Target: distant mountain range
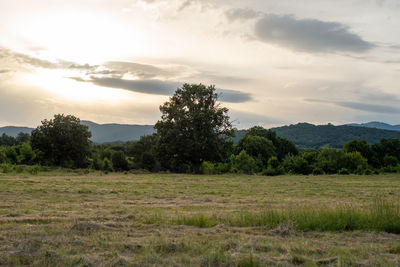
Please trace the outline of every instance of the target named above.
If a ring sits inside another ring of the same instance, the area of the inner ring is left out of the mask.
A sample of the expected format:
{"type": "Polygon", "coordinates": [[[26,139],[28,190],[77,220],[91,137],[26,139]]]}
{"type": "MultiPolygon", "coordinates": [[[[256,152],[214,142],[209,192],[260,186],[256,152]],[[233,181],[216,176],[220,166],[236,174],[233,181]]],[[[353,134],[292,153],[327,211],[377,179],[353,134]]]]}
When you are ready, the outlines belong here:
{"type": "Polygon", "coordinates": [[[356,126],[361,127],[374,128],[388,130],[400,131],[400,125],[392,125],[385,123],[379,122],[373,121],[375,122],[371,122],[359,124],[355,123],[351,124],[346,124],[349,126],[356,126]]]}
{"type": "MultiPolygon", "coordinates": [[[[400,138],[400,125],[392,125],[380,122],[370,122],[362,124],[351,124],[336,126],[331,124],[325,125],[315,125],[307,123],[300,123],[293,125],[272,128],[277,134],[277,135],[292,141],[300,148],[320,148],[325,146],[329,146],[335,148],[342,148],[347,141],[355,139],[367,141],[369,143],[374,143],[383,138],[400,138]]],[[[141,136],[151,134],[155,132],[153,125],[139,125],[117,124],[99,124],[89,121],[81,121],[82,124],[87,125],[92,133],[92,141],[96,143],[127,142],[126,141],[138,140],[141,136]]],[[[4,133],[15,137],[19,132],[30,133],[34,128],[8,126],[0,128],[0,135],[4,133]]],[[[234,139],[235,143],[246,134],[247,130],[238,130],[234,139]]]]}
{"type": "Polygon", "coordinates": [[[370,144],[378,142],[383,138],[395,138],[400,139],[400,132],[398,131],[388,130],[375,128],[345,125],[335,126],[331,124],[325,125],[315,125],[307,123],[299,123],[294,125],[272,128],[277,134],[279,136],[290,140],[300,148],[312,148],[317,149],[326,146],[334,148],[342,148],[347,141],[352,140],[363,140],[370,144]]]}
{"type": "MultiPolygon", "coordinates": [[[[81,121],[81,124],[88,126],[92,134],[91,140],[96,143],[123,142],[135,140],[139,140],[141,136],[145,135],[149,135],[155,132],[154,125],[139,125],[117,124],[99,124],[89,121],[81,121]]],[[[0,135],[4,133],[10,136],[17,136],[18,132],[30,133],[34,128],[22,127],[7,126],[0,128],[0,135]]]]}

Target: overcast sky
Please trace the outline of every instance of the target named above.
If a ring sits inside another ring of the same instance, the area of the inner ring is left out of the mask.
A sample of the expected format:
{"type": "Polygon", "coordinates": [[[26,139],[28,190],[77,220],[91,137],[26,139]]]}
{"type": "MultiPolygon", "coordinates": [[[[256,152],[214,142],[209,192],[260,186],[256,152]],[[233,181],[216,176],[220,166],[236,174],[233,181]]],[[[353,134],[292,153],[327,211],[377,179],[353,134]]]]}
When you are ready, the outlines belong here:
{"type": "Polygon", "coordinates": [[[236,127],[241,128],[257,125],[268,127],[301,122],[321,124],[332,123],[366,122],[376,120],[400,125],[400,0],[338,0],[332,1],[308,0],[130,0],[0,0],[0,126],[11,125],[36,126],[45,118],[50,118],[57,113],[72,114],[86,120],[102,123],[154,124],[160,117],[159,107],[183,82],[213,84],[219,89],[221,103],[230,109],[230,116],[236,127]]]}

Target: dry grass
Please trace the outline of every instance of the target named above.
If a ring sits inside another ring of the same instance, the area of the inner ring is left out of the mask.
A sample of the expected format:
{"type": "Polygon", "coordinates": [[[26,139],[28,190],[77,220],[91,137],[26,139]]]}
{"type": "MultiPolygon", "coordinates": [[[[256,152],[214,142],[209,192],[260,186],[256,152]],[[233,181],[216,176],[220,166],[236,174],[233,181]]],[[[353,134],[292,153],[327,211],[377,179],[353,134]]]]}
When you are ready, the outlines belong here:
{"type": "Polygon", "coordinates": [[[299,230],[294,223],[289,221],[275,225],[238,225],[228,220],[238,219],[241,214],[261,214],[266,210],[297,210],[301,207],[311,210],[322,208],[333,209],[339,205],[349,206],[362,210],[370,207],[374,198],[380,196],[391,203],[398,203],[400,196],[400,176],[291,176],[269,177],[224,175],[220,176],[205,176],[162,174],[130,175],[119,174],[103,175],[97,172],[82,176],[59,173],[47,173],[41,176],[0,174],[0,265],[71,266],[155,266],[159,265],[186,266],[289,266],[294,265],[317,266],[397,266],[400,262],[400,235],[371,230],[324,232],[299,230]]]}

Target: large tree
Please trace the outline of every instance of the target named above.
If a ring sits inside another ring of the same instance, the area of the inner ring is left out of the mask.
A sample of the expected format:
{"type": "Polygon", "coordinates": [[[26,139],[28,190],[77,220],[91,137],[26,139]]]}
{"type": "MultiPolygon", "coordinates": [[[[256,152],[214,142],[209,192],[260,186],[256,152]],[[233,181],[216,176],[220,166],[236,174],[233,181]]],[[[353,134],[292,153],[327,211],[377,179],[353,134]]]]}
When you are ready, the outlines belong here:
{"type": "Polygon", "coordinates": [[[218,101],[218,95],[215,91],[215,86],[207,86],[200,84],[185,84],[180,88],[178,88],[173,96],[159,108],[162,114],[161,119],[156,123],[155,127],[159,136],[157,147],[157,153],[161,163],[164,167],[176,171],[184,172],[190,169],[195,172],[199,171],[200,166],[203,161],[220,161],[225,157],[229,146],[231,146],[231,137],[235,134],[227,114],[228,109],[219,105],[218,101]]]}
{"type": "Polygon", "coordinates": [[[60,166],[77,167],[84,167],[87,163],[87,156],[89,155],[90,141],[91,134],[87,126],[80,124],[80,118],[70,115],[57,114],[50,120],[43,120],[41,125],[32,131],[31,140],[32,148],[37,151],[37,155],[40,161],[45,164],[60,166]]]}

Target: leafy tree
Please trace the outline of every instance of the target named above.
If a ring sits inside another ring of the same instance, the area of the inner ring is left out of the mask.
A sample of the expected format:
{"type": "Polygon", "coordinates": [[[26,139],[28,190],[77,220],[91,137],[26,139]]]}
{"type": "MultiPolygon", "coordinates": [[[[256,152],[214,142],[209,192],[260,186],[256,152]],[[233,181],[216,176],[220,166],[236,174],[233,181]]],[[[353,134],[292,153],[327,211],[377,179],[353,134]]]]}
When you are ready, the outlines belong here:
{"type": "Polygon", "coordinates": [[[0,145],[3,146],[11,146],[16,145],[16,141],[14,137],[6,135],[4,132],[0,138],[0,145]]]}
{"type": "Polygon", "coordinates": [[[257,166],[256,162],[253,157],[252,157],[246,153],[247,152],[243,150],[237,155],[232,155],[231,158],[231,163],[232,167],[231,171],[236,172],[244,173],[248,174],[252,174],[257,170],[257,166]]]}
{"type": "Polygon", "coordinates": [[[347,152],[358,152],[365,158],[366,158],[369,164],[377,168],[380,164],[376,153],[372,149],[370,145],[368,145],[366,141],[362,140],[352,140],[350,141],[349,141],[345,144],[344,149],[347,152]]]}
{"type": "Polygon", "coordinates": [[[123,151],[116,151],[112,153],[112,164],[114,168],[116,171],[120,171],[127,170],[128,168],[128,162],[123,151]]]}
{"type": "Polygon", "coordinates": [[[30,141],[30,134],[21,132],[19,133],[18,134],[16,138],[16,143],[18,144],[22,144],[30,141]]]}
{"type": "Polygon", "coordinates": [[[86,166],[89,153],[91,132],[90,134],[87,126],[80,124],[79,118],[69,115],[58,114],[54,116],[54,119],[42,121],[42,125],[33,130],[31,138],[31,144],[33,149],[38,151],[37,156],[42,163],[60,166],[82,167],[86,166]]]}
{"type": "Polygon", "coordinates": [[[381,139],[380,142],[372,145],[372,148],[377,155],[382,165],[384,164],[384,159],[386,155],[393,156],[400,160],[400,140],[398,139],[381,139]]]}
{"type": "Polygon", "coordinates": [[[111,172],[113,171],[113,167],[112,163],[108,158],[104,158],[102,165],[102,170],[106,172],[111,172]]]}
{"type": "Polygon", "coordinates": [[[219,105],[218,101],[218,95],[215,91],[215,86],[207,86],[200,84],[184,84],[182,88],[178,88],[173,96],[159,108],[162,114],[161,119],[156,123],[155,127],[159,137],[156,150],[161,163],[165,167],[175,171],[186,171],[184,170],[191,167],[195,172],[199,172],[202,161],[220,161],[227,157],[227,152],[232,144],[230,140],[234,133],[227,114],[228,109],[219,105]]]}
{"type": "Polygon", "coordinates": [[[36,157],[36,155],[29,143],[24,143],[20,146],[19,151],[18,162],[24,164],[32,164],[36,157]]]}
{"type": "Polygon", "coordinates": [[[288,154],[297,155],[298,151],[295,145],[290,141],[285,139],[278,136],[277,136],[275,132],[271,130],[268,130],[260,126],[255,126],[251,128],[250,128],[246,134],[246,136],[256,136],[263,137],[271,141],[273,144],[275,148],[278,159],[281,160],[288,154]]]}
{"type": "Polygon", "coordinates": [[[311,173],[311,168],[308,163],[302,156],[289,154],[285,158],[283,162],[283,165],[285,169],[288,173],[297,174],[302,174],[306,175],[311,173]]]}
{"type": "Polygon", "coordinates": [[[251,156],[258,161],[264,166],[266,166],[268,162],[268,159],[272,157],[272,156],[276,156],[276,153],[275,148],[272,142],[264,137],[258,136],[249,135],[245,135],[239,142],[238,147],[239,151],[245,150],[247,154],[251,156]]]}
{"type": "Polygon", "coordinates": [[[12,147],[7,147],[5,151],[6,156],[8,160],[6,160],[10,163],[15,164],[17,163],[17,161],[18,154],[14,146],[10,146],[12,147]]]}

